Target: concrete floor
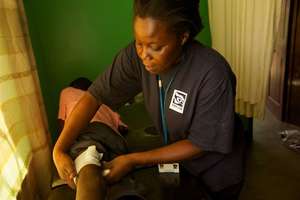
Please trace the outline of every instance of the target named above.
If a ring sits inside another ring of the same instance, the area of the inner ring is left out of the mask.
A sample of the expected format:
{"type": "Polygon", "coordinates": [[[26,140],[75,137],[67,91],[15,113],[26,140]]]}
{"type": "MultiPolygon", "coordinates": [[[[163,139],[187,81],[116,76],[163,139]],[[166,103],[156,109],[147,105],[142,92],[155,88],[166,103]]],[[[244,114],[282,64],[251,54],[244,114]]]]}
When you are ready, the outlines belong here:
{"type": "Polygon", "coordinates": [[[278,133],[283,130],[296,129],[300,130],[300,128],[279,121],[274,118],[271,113],[267,111],[266,114],[265,120],[254,120],[254,139],[249,151],[249,156],[247,164],[247,168],[246,181],[239,200],[300,200],[300,154],[292,151],[288,149],[282,144],[278,133]]]}
{"type": "MultiPolygon", "coordinates": [[[[300,128],[287,124],[281,122],[277,120],[267,111],[265,120],[254,120],[254,140],[250,146],[248,154],[247,169],[245,184],[241,193],[240,200],[300,200],[300,154],[292,151],[288,149],[282,144],[278,133],[283,130],[290,129],[296,129],[300,130],[300,128]]],[[[69,189],[58,188],[50,195],[49,199],[57,200],[61,199],[63,200],[74,199],[74,193],[69,189]]],[[[137,129],[137,130],[148,125],[148,124],[135,123],[136,119],[127,116],[128,122],[132,128],[137,129]]],[[[127,114],[127,111],[122,114],[127,114]]]]}

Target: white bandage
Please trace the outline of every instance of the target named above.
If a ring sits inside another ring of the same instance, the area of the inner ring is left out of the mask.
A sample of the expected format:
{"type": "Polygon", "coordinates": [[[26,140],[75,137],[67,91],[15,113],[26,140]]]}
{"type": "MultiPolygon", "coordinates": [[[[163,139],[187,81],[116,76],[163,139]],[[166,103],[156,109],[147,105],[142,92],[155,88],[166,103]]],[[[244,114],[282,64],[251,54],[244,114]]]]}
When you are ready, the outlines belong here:
{"type": "Polygon", "coordinates": [[[74,162],[75,162],[75,166],[77,173],[78,174],[83,167],[87,165],[92,164],[100,167],[101,165],[100,161],[101,161],[103,154],[104,153],[100,153],[96,150],[96,146],[95,145],[91,145],[93,146],[90,146],[76,158],[74,162]]]}
{"type": "Polygon", "coordinates": [[[104,170],[103,170],[102,174],[104,177],[108,175],[110,173],[110,169],[106,169],[104,170]]]}

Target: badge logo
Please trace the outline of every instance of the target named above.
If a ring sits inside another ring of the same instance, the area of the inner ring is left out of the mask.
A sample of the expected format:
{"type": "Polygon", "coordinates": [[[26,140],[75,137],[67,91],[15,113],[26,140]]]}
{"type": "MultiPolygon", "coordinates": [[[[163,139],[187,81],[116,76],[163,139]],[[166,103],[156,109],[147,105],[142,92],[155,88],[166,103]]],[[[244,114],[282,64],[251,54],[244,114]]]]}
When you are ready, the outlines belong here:
{"type": "Polygon", "coordinates": [[[185,103],[187,98],[187,93],[174,89],[173,95],[170,103],[169,108],[173,110],[182,114],[184,110],[185,103]]]}

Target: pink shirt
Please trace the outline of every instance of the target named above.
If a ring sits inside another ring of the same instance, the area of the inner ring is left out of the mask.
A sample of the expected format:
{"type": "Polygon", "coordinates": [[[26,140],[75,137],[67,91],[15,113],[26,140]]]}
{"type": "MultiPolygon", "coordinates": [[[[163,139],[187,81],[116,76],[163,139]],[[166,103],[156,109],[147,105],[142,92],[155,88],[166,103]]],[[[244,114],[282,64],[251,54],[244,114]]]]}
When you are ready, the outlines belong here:
{"type": "MultiPolygon", "coordinates": [[[[73,109],[77,103],[81,98],[84,95],[85,91],[71,87],[67,87],[61,91],[60,98],[58,117],[58,119],[64,120],[65,121],[68,117],[73,109]]],[[[118,125],[122,125],[127,127],[127,125],[122,122],[119,114],[113,111],[107,106],[104,104],[102,104],[91,121],[92,122],[96,121],[104,123],[109,126],[118,133],[118,125]]]]}

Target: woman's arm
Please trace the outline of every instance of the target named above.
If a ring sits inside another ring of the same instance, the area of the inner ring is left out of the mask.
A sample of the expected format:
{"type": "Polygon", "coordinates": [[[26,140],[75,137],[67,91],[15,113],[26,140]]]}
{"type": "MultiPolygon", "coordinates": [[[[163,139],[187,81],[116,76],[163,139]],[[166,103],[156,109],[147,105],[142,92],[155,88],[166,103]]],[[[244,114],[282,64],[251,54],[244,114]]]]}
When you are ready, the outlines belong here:
{"type": "Polygon", "coordinates": [[[85,92],[85,93],[76,106],[75,106],[70,115],[65,122],[63,129],[55,145],[54,150],[55,151],[59,150],[64,152],[68,151],[70,147],[74,141],[78,136],[81,130],[85,127],[86,127],[89,122],[95,114],[99,107],[100,106],[96,99],[88,92],[85,92]]]}
{"type": "Polygon", "coordinates": [[[53,159],[59,175],[62,179],[67,181],[70,186],[74,188],[75,186],[72,179],[76,176],[76,172],[74,164],[70,156],[66,153],[69,149],[79,134],[82,129],[87,126],[87,125],[94,115],[98,109],[100,105],[96,100],[89,92],[85,92],[85,93],[73,110],[68,118],[65,122],[63,129],[54,147],[53,154],[53,159]]]}
{"type": "Polygon", "coordinates": [[[200,156],[204,153],[201,149],[190,142],[189,140],[185,139],[169,145],[149,151],[133,153],[119,156],[110,162],[106,164],[105,168],[109,169],[111,172],[106,175],[106,179],[111,182],[116,182],[130,171],[136,166],[149,166],[162,163],[167,163],[178,162],[184,160],[192,159],[200,156]]]}
{"type": "Polygon", "coordinates": [[[166,163],[178,162],[184,160],[192,159],[201,155],[203,152],[200,148],[191,143],[189,140],[185,139],[169,145],[163,147],[148,151],[129,154],[128,155],[135,165],[140,166],[145,166],[157,164],[166,163]]]}

